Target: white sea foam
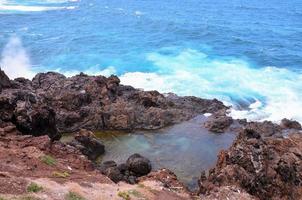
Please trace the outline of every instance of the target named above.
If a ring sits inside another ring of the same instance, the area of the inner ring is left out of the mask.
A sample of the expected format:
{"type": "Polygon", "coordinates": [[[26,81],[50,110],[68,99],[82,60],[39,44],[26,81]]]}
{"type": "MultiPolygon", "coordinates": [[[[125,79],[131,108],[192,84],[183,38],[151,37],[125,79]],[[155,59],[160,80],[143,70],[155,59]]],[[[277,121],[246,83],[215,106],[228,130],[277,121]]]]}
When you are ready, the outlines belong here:
{"type": "MultiPolygon", "coordinates": [[[[16,3],[15,1],[1,0],[0,1],[0,11],[8,11],[13,12],[11,11],[24,12],[38,12],[45,11],[58,10],[62,10],[66,9],[68,10],[77,8],[74,6],[51,6],[47,5],[43,6],[37,5],[32,5],[16,3]]],[[[42,1],[36,1],[35,3],[43,4],[44,3],[48,4],[52,3],[57,4],[69,2],[75,2],[78,0],[68,0],[70,1],[64,0],[46,0],[42,1]]]]}
{"type": "Polygon", "coordinates": [[[235,118],[246,118],[250,120],[271,120],[277,122],[283,118],[295,119],[302,122],[302,74],[285,69],[273,67],[253,68],[247,63],[243,61],[235,59],[210,59],[203,53],[189,49],[187,49],[176,55],[164,55],[157,53],[148,54],[148,59],[158,67],[158,71],[153,73],[143,73],[141,72],[127,73],[121,76],[121,83],[128,84],[138,88],[143,88],[147,90],[158,90],[162,92],[173,92],[182,95],[191,95],[208,98],[217,98],[229,105],[233,106],[230,114],[235,118]],[[241,104],[248,105],[244,110],[241,104]]]}
{"type": "Polygon", "coordinates": [[[31,65],[30,58],[28,54],[23,46],[21,41],[20,38],[16,37],[17,36],[12,36],[9,40],[8,42],[3,49],[0,64],[1,68],[3,69],[10,78],[15,78],[19,77],[32,78],[34,74],[35,73],[31,71],[31,65]]]}

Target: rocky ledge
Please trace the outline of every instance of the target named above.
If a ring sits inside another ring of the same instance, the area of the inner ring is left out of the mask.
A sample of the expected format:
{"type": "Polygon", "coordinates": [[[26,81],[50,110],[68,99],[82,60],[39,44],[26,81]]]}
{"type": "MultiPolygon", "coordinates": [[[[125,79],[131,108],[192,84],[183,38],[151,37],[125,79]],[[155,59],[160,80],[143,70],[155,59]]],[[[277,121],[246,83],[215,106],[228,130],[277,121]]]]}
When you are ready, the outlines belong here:
{"type": "MultiPolygon", "coordinates": [[[[270,199],[295,200],[302,199],[302,137],[301,126],[298,122],[285,119],[283,119],[280,125],[275,124],[267,121],[263,122],[245,122],[243,126],[239,129],[237,137],[232,146],[227,150],[219,152],[216,166],[207,173],[203,171],[199,182],[200,188],[200,194],[214,197],[212,193],[219,193],[223,187],[233,187],[238,188],[232,191],[239,191],[251,194],[253,199],[257,199],[266,200],[270,199]]],[[[210,123],[215,124],[216,118],[210,123]]],[[[242,199],[251,199],[246,197],[242,199]]],[[[220,125],[221,120],[218,120],[220,125]]]]}
{"type": "Polygon", "coordinates": [[[68,78],[61,74],[52,72],[37,74],[32,81],[22,78],[11,80],[1,71],[0,78],[0,120],[7,122],[12,122],[23,133],[29,134],[37,136],[47,134],[53,139],[60,139],[60,133],[75,132],[81,129],[96,130],[123,130],[146,129],[156,129],[190,119],[201,113],[210,113],[226,108],[222,103],[217,100],[209,100],[192,97],[179,97],[173,94],[169,94],[163,95],[156,91],[142,91],[129,86],[121,85],[118,77],[114,76],[107,78],[103,76],[89,76],[82,73],[74,77],[68,78]]]}

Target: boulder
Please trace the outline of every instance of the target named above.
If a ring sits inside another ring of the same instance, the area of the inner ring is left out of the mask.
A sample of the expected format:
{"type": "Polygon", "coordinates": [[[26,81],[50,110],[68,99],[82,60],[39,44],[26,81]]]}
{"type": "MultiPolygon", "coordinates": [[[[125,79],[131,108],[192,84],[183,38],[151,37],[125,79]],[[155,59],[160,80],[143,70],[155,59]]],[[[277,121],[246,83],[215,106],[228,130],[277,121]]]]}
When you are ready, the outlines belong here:
{"type": "Polygon", "coordinates": [[[152,168],[150,160],[144,157],[139,154],[133,154],[128,158],[126,163],[130,171],[134,172],[136,175],[141,176],[147,175],[147,174],[151,172],[152,168]]]}
{"type": "Polygon", "coordinates": [[[300,130],[301,129],[302,129],[301,125],[298,121],[292,120],[291,120],[284,118],[283,120],[282,118],[281,125],[279,125],[283,128],[296,129],[300,130]]]}
{"type": "Polygon", "coordinates": [[[99,140],[94,137],[93,136],[92,132],[83,130],[81,130],[75,137],[76,142],[77,142],[83,146],[84,148],[81,149],[82,153],[87,156],[90,160],[95,160],[101,155],[105,152],[105,147],[99,140]]]}
{"type": "Polygon", "coordinates": [[[218,112],[219,113],[215,113],[209,117],[207,121],[204,123],[204,127],[208,129],[210,131],[216,133],[222,133],[226,131],[233,122],[233,119],[230,117],[225,115],[225,112],[222,113],[218,112]]]}
{"type": "Polygon", "coordinates": [[[110,168],[106,169],[104,174],[114,182],[117,183],[123,180],[124,180],[124,176],[123,175],[117,167],[108,167],[110,168]]]}
{"type": "Polygon", "coordinates": [[[102,163],[97,167],[101,172],[101,173],[105,174],[106,170],[109,168],[113,167],[117,167],[117,163],[114,161],[106,161],[102,163]]]}

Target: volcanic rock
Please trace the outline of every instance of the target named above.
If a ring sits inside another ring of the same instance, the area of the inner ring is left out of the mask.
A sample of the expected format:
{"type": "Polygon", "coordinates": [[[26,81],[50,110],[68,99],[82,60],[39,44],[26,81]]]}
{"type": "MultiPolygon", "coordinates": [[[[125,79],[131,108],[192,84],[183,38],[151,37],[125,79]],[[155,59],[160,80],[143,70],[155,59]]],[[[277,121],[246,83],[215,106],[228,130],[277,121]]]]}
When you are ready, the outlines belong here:
{"type": "Polygon", "coordinates": [[[302,129],[301,125],[298,121],[286,119],[287,118],[283,119],[282,119],[281,123],[281,127],[283,128],[298,129],[302,129]]]}
{"type": "Polygon", "coordinates": [[[200,192],[204,194],[208,194],[224,186],[238,186],[245,191],[254,196],[260,199],[302,199],[302,134],[292,134],[285,138],[281,137],[278,133],[279,127],[272,123],[268,122],[258,123],[250,123],[242,130],[229,150],[220,152],[215,168],[210,170],[207,178],[203,176],[200,180],[200,192]]]}
{"type": "Polygon", "coordinates": [[[228,115],[227,117],[225,112],[220,112],[222,111],[218,112],[217,112],[210,116],[206,122],[204,124],[205,128],[206,128],[210,131],[216,133],[221,133],[225,132],[228,127],[233,123],[233,119],[230,117],[228,115]]]}
{"type": "Polygon", "coordinates": [[[126,163],[129,169],[129,170],[133,172],[139,176],[147,175],[147,174],[151,172],[151,168],[152,169],[150,160],[144,157],[139,154],[133,154],[128,158],[126,163]]]}
{"type": "Polygon", "coordinates": [[[95,160],[101,155],[105,152],[105,147],[98,139],[94,137],[92,132],[86,130],[82,130],[76,134],[74,138],[75,140],[71,142],[71,145],[78,147],[79,150],[91,160],[95,160]]]}
{"type": "Polygon", "coordinates": [[[0,92],[3,90],[1,89],[8,88],[11,86],[11,82],[7,75],[0,69],[0,92]]]}

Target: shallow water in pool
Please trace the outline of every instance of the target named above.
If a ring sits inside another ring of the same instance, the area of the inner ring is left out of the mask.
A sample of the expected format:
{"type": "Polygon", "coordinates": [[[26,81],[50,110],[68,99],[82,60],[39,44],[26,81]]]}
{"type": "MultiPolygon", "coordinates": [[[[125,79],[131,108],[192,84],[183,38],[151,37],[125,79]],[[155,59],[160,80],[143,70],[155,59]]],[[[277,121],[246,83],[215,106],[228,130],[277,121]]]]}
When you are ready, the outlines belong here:
{"type": "Polygon", "coordinates": [[[192,120],[159,130],[151,131],[138,131],[134,133],[108,132],[96,132],[97,137],[101,139],[106,148],[106,152],[100,159],[100,161],[104,161],[113,160],[119,163],[125,162],[130,155],[134,153],[138,153],[150,159],[152,163],[153,169],[167,168],[175,172],[179,179],[192,189],[194,189],[197,185],[197,180],[200,175],[201,170],[207,170],[215,165],[219,151],[223,149],[227,149],[231,144],[235,137],[235,133],[214,134],[207,131],[206,129],[202,128],[202,124],[207,118],[203,116],[198,116],[192,120]]]}

